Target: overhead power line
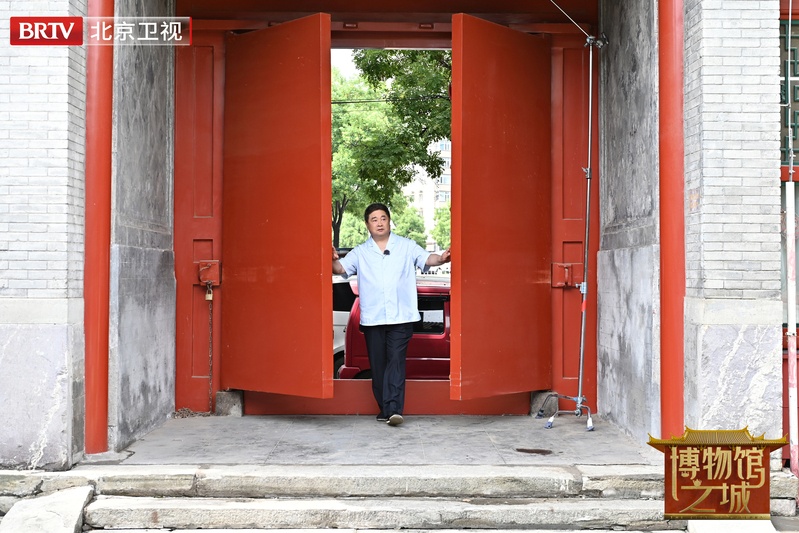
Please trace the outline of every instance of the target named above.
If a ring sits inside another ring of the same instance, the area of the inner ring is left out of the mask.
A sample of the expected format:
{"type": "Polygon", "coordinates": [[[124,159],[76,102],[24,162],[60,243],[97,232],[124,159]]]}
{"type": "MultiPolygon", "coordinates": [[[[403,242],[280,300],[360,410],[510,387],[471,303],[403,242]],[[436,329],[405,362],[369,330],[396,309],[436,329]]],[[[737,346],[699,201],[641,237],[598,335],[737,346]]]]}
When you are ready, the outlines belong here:
{"type": "Polygon", "coordinates": [[[331,101],[331,104],[335,105],[344,104],[377,103],[388,102],[415,101],[433,100],[437,99],[450,100],[449,96],[437,95],[431,95],[429,96],[425,96],[410,98],[394,98],[374,99],[352,100],[339,100],[331,101]]]}

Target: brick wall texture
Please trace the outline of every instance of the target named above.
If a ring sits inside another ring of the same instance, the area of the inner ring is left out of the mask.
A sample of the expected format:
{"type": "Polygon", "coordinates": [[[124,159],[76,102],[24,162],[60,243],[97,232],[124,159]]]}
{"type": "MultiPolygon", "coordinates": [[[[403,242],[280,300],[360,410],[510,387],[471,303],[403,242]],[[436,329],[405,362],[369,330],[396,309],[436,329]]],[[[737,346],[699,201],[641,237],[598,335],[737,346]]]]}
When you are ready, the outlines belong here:
{"type": "Polygon", "coordinates": [[[85,47],[9,46],[9,16],[87,16],[86,0],[35,1],[15,0],[0,3],[0,32],[3,36],[0,53],[0,297],[23,298],[82,298],[84,187],[83,183],[85,110],[85,47]]]}
{"type": "Polygon", "coordinates": [[[739,0],[685,0],[685,15],[686,249],[687,296],[701,298],[780,299],[780,187],[779,2],[775,0],[761,1],[739,0]]]}

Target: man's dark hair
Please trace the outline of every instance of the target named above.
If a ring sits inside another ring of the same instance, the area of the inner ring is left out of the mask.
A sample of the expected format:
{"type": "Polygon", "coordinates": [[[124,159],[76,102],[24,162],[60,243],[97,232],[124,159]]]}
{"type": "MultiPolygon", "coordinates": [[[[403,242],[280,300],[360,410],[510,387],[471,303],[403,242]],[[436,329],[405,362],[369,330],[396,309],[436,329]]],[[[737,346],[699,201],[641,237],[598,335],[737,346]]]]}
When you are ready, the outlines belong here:
{"type": "Polygon", "coordinates": [[[379,210],[383,210],[386,214],[389,220],[391,219],[391,215],[387,206],[381,203],[372,203],[366,208],[364,218],[367,223],[370,215],[375,211],[379,210]]]}

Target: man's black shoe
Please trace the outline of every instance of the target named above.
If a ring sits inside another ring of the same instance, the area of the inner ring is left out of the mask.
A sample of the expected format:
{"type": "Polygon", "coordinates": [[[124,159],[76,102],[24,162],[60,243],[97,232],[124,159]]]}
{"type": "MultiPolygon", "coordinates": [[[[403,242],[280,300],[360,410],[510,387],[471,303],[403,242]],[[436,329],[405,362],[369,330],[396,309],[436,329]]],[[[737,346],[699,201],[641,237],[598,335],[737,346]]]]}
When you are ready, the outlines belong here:
{"type": "Polygon", "coordinates": [[[376,420],[381,422],[385,422],[389,420],[389,418],[388,416],[381,413],[377,415],[376,420]]]}

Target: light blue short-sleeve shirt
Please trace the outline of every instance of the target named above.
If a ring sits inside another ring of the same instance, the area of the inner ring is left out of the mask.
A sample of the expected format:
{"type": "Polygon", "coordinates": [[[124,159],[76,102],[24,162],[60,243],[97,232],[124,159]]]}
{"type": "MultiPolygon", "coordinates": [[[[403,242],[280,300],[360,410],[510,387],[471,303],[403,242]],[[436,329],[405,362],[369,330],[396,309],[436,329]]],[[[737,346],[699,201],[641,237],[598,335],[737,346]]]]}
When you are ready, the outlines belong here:
{"type": "Polygon", "coordinates": [[[387,253],[381,252],[378,246],[372,238],[350,251],[340,262],[345,271],[345,277],[357,274],[360,303],[360,324],[366,326],[396,324],[419,321],[421,317],[418,311],[416,284],[416,266],[425,272],[430,268],[425,264],[430,253],[419,246],[415,241],[390,233],[386,249],[387,253]]]}

